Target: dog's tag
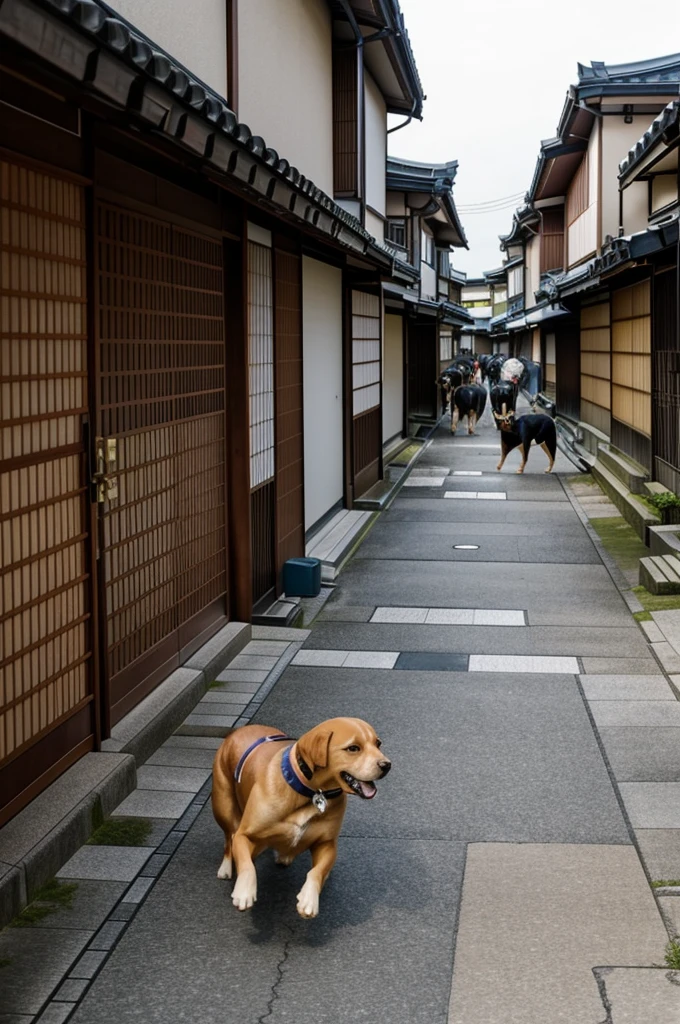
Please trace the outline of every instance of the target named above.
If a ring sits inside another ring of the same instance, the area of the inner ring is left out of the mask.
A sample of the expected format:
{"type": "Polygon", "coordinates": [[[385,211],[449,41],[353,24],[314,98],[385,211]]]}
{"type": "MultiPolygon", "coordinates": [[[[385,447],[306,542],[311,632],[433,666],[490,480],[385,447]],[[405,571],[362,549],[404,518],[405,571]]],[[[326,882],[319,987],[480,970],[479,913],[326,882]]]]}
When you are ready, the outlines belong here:
{"type": "Polygon", "coordinates": [[[327,808],[327,800],[322,792],[318,792],[312,797],[312,802],[316,808],[320,813],[324,813],[327,808]]]}

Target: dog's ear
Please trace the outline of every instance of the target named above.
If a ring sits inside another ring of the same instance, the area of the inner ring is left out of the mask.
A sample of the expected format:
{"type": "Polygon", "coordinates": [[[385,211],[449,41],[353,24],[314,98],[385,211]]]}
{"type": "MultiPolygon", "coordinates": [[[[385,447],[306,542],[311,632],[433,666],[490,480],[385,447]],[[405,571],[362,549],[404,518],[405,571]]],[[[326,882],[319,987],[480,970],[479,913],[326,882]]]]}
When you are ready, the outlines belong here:
{"type": "Polygon", "coordinates": [[[317,768],[326,768],[328,764],[328,751],[333,732],[317,727],[304,734],[297,742],[297,748],[304,761],[313,769],[317,768]]]}

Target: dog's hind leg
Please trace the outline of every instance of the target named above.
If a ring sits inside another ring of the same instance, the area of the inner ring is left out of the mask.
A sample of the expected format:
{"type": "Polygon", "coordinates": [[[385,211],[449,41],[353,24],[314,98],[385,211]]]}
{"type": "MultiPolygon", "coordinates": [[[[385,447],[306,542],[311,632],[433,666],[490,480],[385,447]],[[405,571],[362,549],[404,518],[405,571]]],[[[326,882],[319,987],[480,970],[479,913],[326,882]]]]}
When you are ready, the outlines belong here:
{"type": "Polygon", "coordinates": [[[496,468],[498,472],[501,470],[506,459],[508,454],[509,449],[504,445],[501,439],[501,457],[499,462],[496,468]]]}
{"type": "Polygon", "coordinates": [[[477,418],[476,412],[472,410],[468,414],[468,435],[471,435],[475,433],[476,418],[477,418]]]}
{"type": "Polygon", "coordinates": [[[233,871],[232,864],[232,837],[239,827],[241,819],[241,814],[233,787],[232,777],[226,776],[218,760],[214,768],[214,777],[212,795],[212,806],[214,817],[222,829],[225,837],[223,858],[216,876],[221,879],[231,879],[233,871]]]}
{"type": "Polygon", "coordinates": [[[455,404],[452,396],[451,401],[451,433],[455,434],[458,425],[459,417],[459,412],[458,408],[455,404]]]}
{"type": "Polygon", "coordinates": [[[516,474],[523,474],[528,458],[531,441],[523,443],[520,447],[521,454],[522,460],[516,474]]]}
{"type": "Polygon", "coordinates": [[[549,461],[549,465],[545,472],[550,473],[553,469],[555,458],[555,452],[551,450],[549,443],[547,441],[543,441],[540,446],[544,451],[548,457],[549,461]]]}
{"type": "Polygon", "coordinates": [[[311,849],[312,867],[308,873],[304,884],[297,897],[297,912],[304,918],[313,918],[318,915],[320,892],[335,862],[337,854],[337,844],[335,839],[315,844],[311,849]]]}

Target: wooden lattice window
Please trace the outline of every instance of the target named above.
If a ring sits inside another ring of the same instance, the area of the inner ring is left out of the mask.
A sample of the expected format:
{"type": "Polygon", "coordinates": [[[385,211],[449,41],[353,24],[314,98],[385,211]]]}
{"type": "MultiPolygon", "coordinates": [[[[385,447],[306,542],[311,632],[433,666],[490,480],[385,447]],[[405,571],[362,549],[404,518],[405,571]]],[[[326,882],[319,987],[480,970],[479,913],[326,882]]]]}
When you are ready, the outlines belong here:
{"type": "Polygon", "coordinates": [[[274,368],[272,261],[271,248],[249,240],[248,245],[248,348],[249,368],[251,489],[273,478],[275,462],[274,413],[274,368]]]}
{"type": "Polygon", "coordinates": [[[380,300],[378,296],[354,290],[352,294],[352,363],[353,385],[353,415],[356,416],[380,405],[380,387],[381,365],[380,355],[381,335],[380,300]]]}
{"type": "Polygon", "coordinates": [[[76,718],[92,699],[89,585],[87,550],[89,511],[84,468],[83,417],[87,410],[87,337],[85,251],[85,199],[82,185],[18,163],[0,160],[0,228],[2,284],[0,294],[0,424],[0,763],[17,756],[69,718],[70,746],[54,749],[55,762],[91,732],[90,724],[80,727],[76,718]]]}
{"type": "Polygon", "coordinates": [[[648,280],[626,288],[612,292],[612,415],[621,422],[647,436],[651,436],[651,339],[650,284],[648,280]]]}

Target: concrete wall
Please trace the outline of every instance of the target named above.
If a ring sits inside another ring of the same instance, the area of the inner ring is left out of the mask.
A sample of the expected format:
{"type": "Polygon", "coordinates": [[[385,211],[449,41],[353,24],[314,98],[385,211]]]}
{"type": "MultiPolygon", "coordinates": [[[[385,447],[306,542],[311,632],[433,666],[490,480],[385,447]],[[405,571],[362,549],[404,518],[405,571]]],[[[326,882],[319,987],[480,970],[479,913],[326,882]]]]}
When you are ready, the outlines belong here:
{"type": "Polygon", "coordinates": [[[342,394],[342,270],[303,256],[302,277],[303,293],[303,370],[305,490],[305,530],[319,520],[343,495],[343,419],[342,394]]]}
{"type": "Polygon", "coordinates": [[[269,0],[248,0],[239,4],[238,19],[239,51],[239,119],[328,194],[333,195],[332,132],[332,50],[330,10],[324,0],[287,0],[274,3],[269,0]]]}
{"type": "MultiPolygon", "coordinates": [[[[618,235],[619,215],[618,165],[648,128],[652,119],[652,114],[633,115],[632,124],[626,124],[622,116],[611,116],[603,118],[602,135],[602,237],[610,233],[614,238],[618,235]]],[[[624,191],[624,229],[626,234],[645,229],[647,225],[647,183],[637,182],[624,191]]]]}
{"type": "Polygon", "coordinates": [[[366,203],[384,216],[386,210],[386,192],[387,118],[385,101],[377,85],[367,71],[365,77],[365,142],[366,164],[366,203]]]}
{"type": "Polygon", "coordinates": [[[189,17],[187,5],[165,0],[114,0],[113,7],[117,11],[222,96],[226,98],[227,90],[226,10],[223,0],[192,0],[189,17]]]}
{"type": "Polygon", "coordinates": [[[403,341],[403,319],[400,315],[385,314],[384,320],[383,385],[383,443],[403,431],[403,372],[404,364],[403,341]]]}

